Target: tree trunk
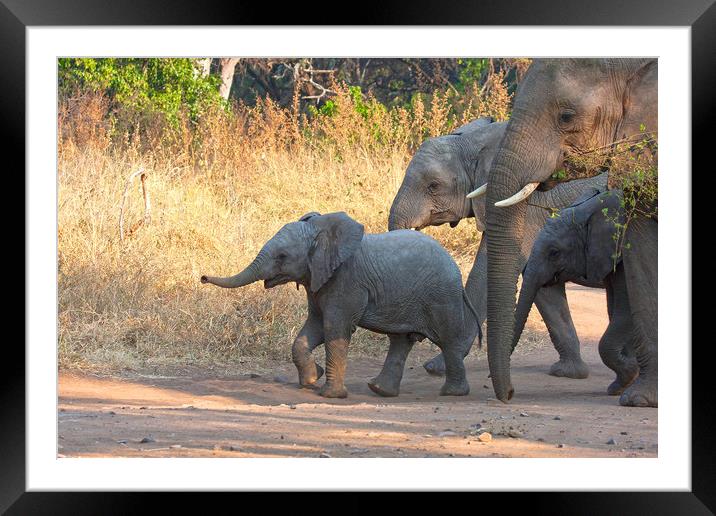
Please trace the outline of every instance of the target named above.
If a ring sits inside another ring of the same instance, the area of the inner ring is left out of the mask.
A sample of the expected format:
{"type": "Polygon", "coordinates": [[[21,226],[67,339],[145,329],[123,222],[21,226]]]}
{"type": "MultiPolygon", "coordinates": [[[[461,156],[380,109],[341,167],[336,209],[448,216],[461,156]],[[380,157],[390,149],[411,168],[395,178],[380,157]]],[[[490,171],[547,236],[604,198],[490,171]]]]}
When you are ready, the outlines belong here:
{"type": "Polygon", "coordinates": [[[221,83],[219,91],[221,96],[226,100],[228,100],[233,82],[233,79],[236,66],[239,62],[239,58],[220,58],[220,65],[221,83]]]}

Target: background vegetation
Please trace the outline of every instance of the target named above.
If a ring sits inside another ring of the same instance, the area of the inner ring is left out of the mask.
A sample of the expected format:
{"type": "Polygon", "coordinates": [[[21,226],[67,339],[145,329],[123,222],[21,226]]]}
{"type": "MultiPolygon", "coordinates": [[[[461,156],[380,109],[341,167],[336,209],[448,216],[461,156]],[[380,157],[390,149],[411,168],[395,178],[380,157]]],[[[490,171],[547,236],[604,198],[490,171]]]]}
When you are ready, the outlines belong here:
{"type": "MultiPolygon", "coordinates": [[[[509,117],[511,95],[529,61],[476,59],[402,60],[247,60],[237,62],[227,94],[219,60],[175,59],[59,59],[58,186],[59,359],[61,368],[137,368],[179,363],[240,363],[263,357],[290,360],[290,346],[305,316],[305,294],[287,286],[265,291],[260,283],[234,291],[200,285],[200,274],[230,275],[247,265],[264,242],[282,226],[309,211],[345,211],[373,232],[386,231],[388,211],[412,154],[425,138],[443,134],[477,117],[489,114],[499,120],[509,117]],[[129,176],[143,166],[151,202],[151,219],[142,225],[144,207],[140,182],[130,183],[124,212],[126,237],[119,234],[120,207],[129,176]]],[[[466,274],[480,238],[469,220],[452,230],[445,226],[427,230],[447,247],[466,274]]],[[[361,331],[356,334],[351,353],[385,353],[384,337],[361,331]]]]}

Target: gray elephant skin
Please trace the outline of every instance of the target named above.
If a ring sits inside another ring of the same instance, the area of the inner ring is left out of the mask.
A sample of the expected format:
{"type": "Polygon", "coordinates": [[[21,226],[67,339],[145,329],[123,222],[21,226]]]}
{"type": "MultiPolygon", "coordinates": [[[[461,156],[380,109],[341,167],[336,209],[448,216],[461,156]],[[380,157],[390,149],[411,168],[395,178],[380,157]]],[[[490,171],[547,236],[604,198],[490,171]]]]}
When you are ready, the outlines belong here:
{"type": "MultiPolygon", "coordinates": [[[[627,136],[657,130],[657,85],[658,67],[656,59],[535,59],[516,92],[512,114],[489,173],[486,213],[486,230],[488,234],[487,309],[488,360],[494,389],[498,399],[506,403],[514,394],[509,365],[515,320],[515,296],[517,280],[522,268],[522,245],[529,223],[526,199],[535,187],[546,188],[555,172],[561,169],[570,157],[595,149],[605,149],[627,136]]],[[[657,330],[657,220],[636,217],[630,222],[625,237],[632,247],[623,254],[624,275],[635,329],[635,351],[640,367],[639,377],[620,397],[620,404],[638,406],[657,406],[658,335],[657,330]]]]}
{"type": "Polygon", "coordinates": [[[609,395],[621,394],[637,377],[639,368],[634,355],[631,312],[624,281],[624,271],[618,246],[622,243],[615,223],[624,224],[621,190],[612,190],[604,192],[589,191],[572,206],[559,212],[557,216],[548,220],[535,242],[522,274],[523,278],[515,315],[516,323],[512,348],[516,347],[539,289],[560,283],[572,282],[587,286],[605,286],[607,293],[607,310],[610,322],[599,343],[599,353],[604,363],[616,373],[616,379],[606,388],[609,395]]]}
{"type": "Polygon", "coordinates": [[[414,342],[427,338],[439,346],[445,358],[447,373],[440,395],[467,395],[469,391],[463,360],[475,340],[480,344],[481,334],[480,323],[463,289],[460,271],[448,253],[431,237],[412,231],[401,231],[379,234],[364,234],[363,226],[342,212],[321,215],[314,212],[303,216],[299,221],[287,224],[264,245],[253,262],[237,275],[227,278],[202,276],[201,282],[228,288],[241,287],[262,279],[266,289],[292,281],[305,287],[308,303],[308,317],[293,344],[292,355],[301,386],[311,386],[322,376],[323,370],[313,359],[312,350],[324,342],[326,347],[326,381],[319,391],[322,396],[336,398],[348,396],[344,381],[348,346],[356,326],[389,336],[390,344],[382,372],[368,383],[373,391],[382,396],[398,396],[406,358],[414,342]]]}
{"type": "MultiPolygon", "coordinates": [[[[451,134],[428,139],[420,147],[407,167],[404,179],[392,204],[389,216],[389,230],[413,228],[417,229],[448,223],[454,227],[463,219],[474,217],[478,232],[485,229],[485,196],[465,199],[469,192],[487,183],[489,172],[507,126],[507,122],[494,122],[489,118],[481,118],[456,130],[451,134]]],[[[563,283],[539,290],[535,300],[560,359],[550,367],[549,375],[585,379],[589,373],[588,366],[581,358],[579,340],[571,317],[563,283]]],[[[546,192],[535,192],[525,218],[525,224],[519,244],[519,263],[521,268],[526,262],[535,239],[550,214],[543,207],[566,208],[585,191],[606,186],[606,175],[562,184],[546,192]]],[[[485,320],[487,305],[487,251],[488,235],[484,232],[466,283],[465,289],[481,321],[485,320]]],[[[430,374],[444,374],[444,359],[440,354],[423,365],[430,374]]]]}

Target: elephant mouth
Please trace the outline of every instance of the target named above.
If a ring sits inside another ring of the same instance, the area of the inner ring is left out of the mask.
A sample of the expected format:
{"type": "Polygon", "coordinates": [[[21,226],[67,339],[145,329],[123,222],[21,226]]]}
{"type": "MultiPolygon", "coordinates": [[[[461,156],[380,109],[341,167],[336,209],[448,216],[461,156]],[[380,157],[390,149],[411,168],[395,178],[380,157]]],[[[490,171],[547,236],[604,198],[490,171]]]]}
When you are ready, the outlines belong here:
{"type": "Polygon", "coordinates": [[[264,280],[264,288],[268,289],[294,281],[289,276],[280,274],[271,278],[264,280]]]}
{"type": "Polygon", "coordinates": [[[429,226],[433,226],[437,227],[448,223],[451,228],[455,228],[459,224],[461,219],[457,218],[457,220],[448,210],[443,212],[439,212],[433,213],[427,223],[419,226],[415,226],[414,229],[419,230],[429,226]]]}
{"type": "Polygon", "coordinates": [[[559,271],[555,273],[553,277],[542,285],[544,287],[550,287],[558,284],[561,283],[560,279],[561,271],[559,271]]]}
{"type": "Polygon", "coordinates": [[[415,223],[411,224],[407,224],[402,227],[395,227],[391,230],[402,229],[412,229],[419,232],[424,229],[431,226],[436,227],[446,224],[449,224],[451,228],[455,228],[460,222],[460,219],[455,220],[451,218],[442,220],[442,219],[432,217],[426,222],[417,224],[415,223]]]}

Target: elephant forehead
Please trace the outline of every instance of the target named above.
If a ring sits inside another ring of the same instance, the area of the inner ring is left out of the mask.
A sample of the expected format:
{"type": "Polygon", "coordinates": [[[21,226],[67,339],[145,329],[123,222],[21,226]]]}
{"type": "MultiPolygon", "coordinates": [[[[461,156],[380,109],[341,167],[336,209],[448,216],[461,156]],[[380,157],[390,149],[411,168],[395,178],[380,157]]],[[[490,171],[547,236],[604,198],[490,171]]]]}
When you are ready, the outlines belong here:
{"type": "Polygon", "coordinates": [[[559,216],[553,219],[549,219],[540,235],[540,239],[546,241],[554,241],[558,243],[562,240],[567,240],[569,235],[575,232],[579,225],[574,217],[574,209],[568,208],[560,212],[559,216]]]}
{"type": "Polygon", "coordinates": [[[415,156],[408,167],[407,174],[411,179],[420,180],[437,175],[446,171],[450,156],[446,154],[428,153],[426,152],[415,156]]]}
{"type": "Polygon", "coordinates": [[[307,233],[306,222],[293,222],[284,225],[276,234],[274,238],[279,242],[287,242],[294,241],[298,239],[302,236],[307,233]]]}
{"type": "Polygon", "coordinates": [[[422,156],[426,158],[430,157],[434,158],[443,157],[452,153],[455,149],[454,142],[460,137],[452,135],[447,135],[427,139],[419,148],[415,156],[422,156]]]}

